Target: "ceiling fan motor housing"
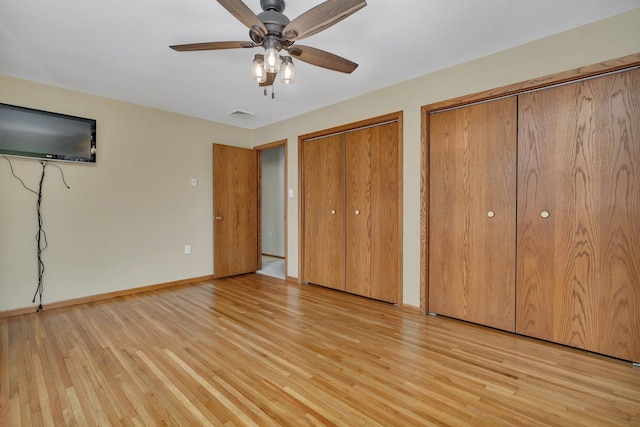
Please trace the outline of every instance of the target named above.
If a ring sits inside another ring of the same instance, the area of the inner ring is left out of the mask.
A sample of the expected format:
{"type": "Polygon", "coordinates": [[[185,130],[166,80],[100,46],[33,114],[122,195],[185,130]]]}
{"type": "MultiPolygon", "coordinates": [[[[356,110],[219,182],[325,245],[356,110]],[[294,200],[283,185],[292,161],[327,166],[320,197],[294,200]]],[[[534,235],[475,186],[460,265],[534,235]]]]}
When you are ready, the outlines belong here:
{"type": "MultiPolygon", "coordinates": [[[[263,23],[267,30],[267,34],[274,36],[279,40],[282,36],[282,31],[290,22],[289,18],[281,12],[285,9],[285,4],[283,0],[261,0],[261,6],[264,10],[256,16],[263,23]]],[[[257,33],[254,30],[250,30],[250,38],[257,44],[261,44],[266,37],[257,33]]]]}
{"type": "Polygon", "coordinates": [[[267,29],[269,34],[281,35],[284,28],[289,24],[290,20],[286,16],[279,12],[273,11],[264,11],[257,15],[260,20],[265,26],[267,29]]]}

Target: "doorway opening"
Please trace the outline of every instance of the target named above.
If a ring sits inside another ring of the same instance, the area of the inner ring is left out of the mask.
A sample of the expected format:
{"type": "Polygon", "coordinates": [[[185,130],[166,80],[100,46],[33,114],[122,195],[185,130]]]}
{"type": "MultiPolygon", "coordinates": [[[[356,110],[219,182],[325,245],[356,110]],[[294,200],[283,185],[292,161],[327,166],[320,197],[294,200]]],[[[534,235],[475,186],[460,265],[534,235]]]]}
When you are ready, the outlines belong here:
{"type": "Polygon", "coordinates": [[[259,183],[258,189],[259,193],[259,232],[258,241],[261,258],[260,267],[257,273],[279,278],[285,280],[287,276],[287,221],[286,217],[287,209],[287,170],[286,163],[287,153],[286,140],[255,147],[258,153],[259,183]]]}

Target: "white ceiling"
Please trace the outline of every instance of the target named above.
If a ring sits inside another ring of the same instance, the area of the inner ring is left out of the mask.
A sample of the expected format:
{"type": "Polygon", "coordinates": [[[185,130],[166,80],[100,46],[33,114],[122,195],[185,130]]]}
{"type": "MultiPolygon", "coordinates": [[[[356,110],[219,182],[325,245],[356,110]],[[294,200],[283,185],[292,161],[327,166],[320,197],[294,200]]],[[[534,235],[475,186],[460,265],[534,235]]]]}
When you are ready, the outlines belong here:
{"type": "MultiPolygon", "coordinates": [[[[369,0],[367,6],[337,25],[297,43],[329,51],[358,63],[359,67],[351,76],[296,61],[296,82],[292,85],[275,84],[275,99],[263,96],[263,91],[250,77],[250,65],[257,48],[199,52],[174,52],[168,45],[211,41],[248,40],[248,30],[215,0],[0,0],[0,74],[12,76],[251,129],[276,122],[368,92],[633,9],[640,8],[639,0],[369,0]],[[256,114],[251,118],[230,117],[227,113],[238,108],[256,114]]],[[[323,0],[288,0],[285,13],[291,20],[323,0]]],[[[261,11],[258,0],[244,0],[256,14],[261,11]]]]}

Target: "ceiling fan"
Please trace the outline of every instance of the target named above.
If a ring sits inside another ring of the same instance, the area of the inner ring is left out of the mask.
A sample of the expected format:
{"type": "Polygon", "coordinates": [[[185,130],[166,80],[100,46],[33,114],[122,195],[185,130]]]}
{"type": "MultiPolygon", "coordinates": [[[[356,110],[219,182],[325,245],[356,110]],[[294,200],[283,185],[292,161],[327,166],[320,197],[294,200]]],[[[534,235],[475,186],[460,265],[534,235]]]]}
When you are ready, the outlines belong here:
{"type": "Polygon", "coordinates": [[[293,45],[295,42],[324,30],[344,19],[367,5],[365,0],[328,0],[310,9],[291,21],[283,12],[285,8],[285,0],[261,0],[260,4],[263,11],[256,16],[242,0],[217,0],[221,5],[249,29],[250,41],[225,41],[173,45],[169,47],[180,52],[189,51],[213,50],[264,47],[264,54],[255,55],[253,63],[253,76],[261,86],[272,86],[278,72],[282,66],[282,82],[289,83],[293,82],[294,71],[292,57],[316,66],[349,74],[357,68],[358,64],[334,54],[308,46],[293,45]],[[280,56],[282,49],[290,55],[280,56]]]}

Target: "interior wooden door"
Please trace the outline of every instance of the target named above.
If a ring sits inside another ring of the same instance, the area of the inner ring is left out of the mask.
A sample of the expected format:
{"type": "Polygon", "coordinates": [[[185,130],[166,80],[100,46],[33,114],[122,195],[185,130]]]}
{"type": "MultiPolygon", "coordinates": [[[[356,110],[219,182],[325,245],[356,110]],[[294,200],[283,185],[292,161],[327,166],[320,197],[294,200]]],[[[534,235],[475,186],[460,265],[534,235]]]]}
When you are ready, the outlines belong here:
{"type": "Polygon", "coordinates": [[[516,169],[516,122],[517,106],[515,96],[493,101],[433,114],[430,118],[430,159],[429,306],[431,312],[511,331],[515,330],[515,295],[516,169]]]}
{"type": "Polygon", "coordinates": [[[399,122],[392,122],[369,128],[371,144],[371,262],[371,281],[369,297],[393,303],[400,303],[402,297],[399,292],[401,274],[400,270],[401,264],[400,260],[402,236],[402,230],[400,224],[399,211],[401,192],[399,170],[400,155],[399,138],[399,122]]]}
{"type": "Polygon", "coordinates": [[[345,291],[345,200],[344,141],[343,135],[335,135],[302,142],[304,167],[304,239],[303,262],[303,281],[345,291]]]}
{"type": "Polygon", "coordinates": [[[371,243],[372,235],[378,232],[371,229],[371,128],[367,128],[349,132],[344,135],[345,140],[346,158],[346,265],[345,291],[364,296],[370,296],[371,280],[371,243]]]}
{"type": "Polygon", "coordinates": [[[256,150],[213,144],[213,152],[214,250],[214,277],[218,278],[254,272],[258,269],[258,207],[257,174],[258,167],[256,150]]]}
{"type": "Polygon", "coordinates": [[[519,99],[519,184],[518,229],[517,332],[634,361],[640,360],[640,69],[625,72],[521,95],[519,99]]]}

